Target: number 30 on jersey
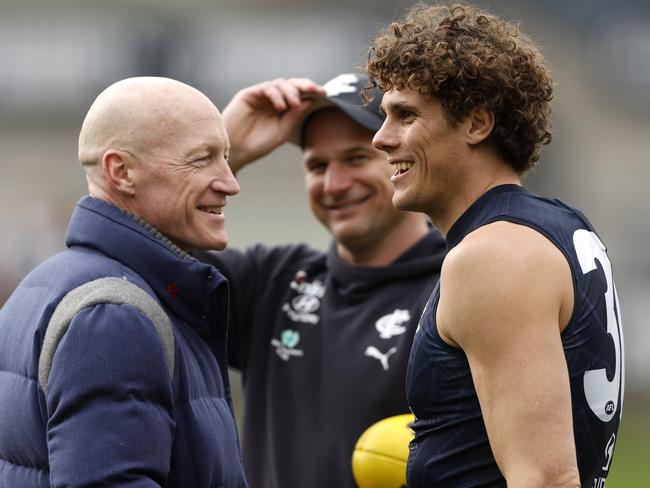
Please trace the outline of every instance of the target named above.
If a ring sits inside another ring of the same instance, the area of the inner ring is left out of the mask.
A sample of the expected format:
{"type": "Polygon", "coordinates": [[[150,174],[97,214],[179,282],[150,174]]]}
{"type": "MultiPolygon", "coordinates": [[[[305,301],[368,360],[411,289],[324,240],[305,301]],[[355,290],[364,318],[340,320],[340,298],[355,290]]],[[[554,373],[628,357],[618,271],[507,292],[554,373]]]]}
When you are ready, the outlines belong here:
{"type": "Polygon", "coordinates": [[[582,229],[574,232],[573,239],[579,262],[583,273],[587,274],[596,270],[598,260],[604,272],[606,283],[605,297],[607,334],[613,342],[615,356],[614,360],[615,368],[613,377],[610,381],[604,368],[585,371],[583,382],[586,400],[592,411],[602,422],[609,422],[620,408],[619,401],[623,401],[624,368],[623,363],[623,339],[621,327],[620,309],[616,289],[613,281],[611,264],[607,256],[605,247],[595,233],[582,229]]]}

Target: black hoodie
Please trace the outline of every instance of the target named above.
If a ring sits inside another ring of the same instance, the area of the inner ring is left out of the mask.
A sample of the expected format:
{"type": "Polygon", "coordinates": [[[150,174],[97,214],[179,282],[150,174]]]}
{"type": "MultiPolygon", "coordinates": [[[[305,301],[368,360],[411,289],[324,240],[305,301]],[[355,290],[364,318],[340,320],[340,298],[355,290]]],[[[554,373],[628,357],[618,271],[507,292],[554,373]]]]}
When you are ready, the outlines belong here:
{"type": "Polygon", "coordinates": [[[355,487],[351,469],[351,457],[356,440],[365,429],[382,418],[408,412],[405,396],[405,374],[412,339],[425,303],[437,281],[446,248],[443,236],[433,230],[388,267],[370,267],[350,265],[339,258],[334,243],[326,254],[303,245],[272,247],[257,245],[244,252],[234,250],[200,255],[200,259],[211,261],[229,280],[231,295],[229,335],[230,365],[242,371],[244,380],[245,406],[242,453],[248,481],[254,488],[338,488],[355,487]]]}

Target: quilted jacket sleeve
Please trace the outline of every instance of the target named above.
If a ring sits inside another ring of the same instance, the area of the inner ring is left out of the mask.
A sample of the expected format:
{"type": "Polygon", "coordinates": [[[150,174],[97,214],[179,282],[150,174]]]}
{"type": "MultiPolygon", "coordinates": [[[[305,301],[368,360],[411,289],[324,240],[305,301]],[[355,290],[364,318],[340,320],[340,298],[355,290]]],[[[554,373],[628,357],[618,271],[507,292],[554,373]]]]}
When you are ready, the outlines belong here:
{"type": "Polygon", "coordinates": [[[126,487],[148,487],[165,486],[168,475],[175,427],[172,389],[161,339],[150,320],[130,305],[103,304],[85,309],[77,314],[58,346],[51,368],[46,401],[48,409],[47,440],[50,462],[50,480],[52,488],[103,486],[126,487]]]}

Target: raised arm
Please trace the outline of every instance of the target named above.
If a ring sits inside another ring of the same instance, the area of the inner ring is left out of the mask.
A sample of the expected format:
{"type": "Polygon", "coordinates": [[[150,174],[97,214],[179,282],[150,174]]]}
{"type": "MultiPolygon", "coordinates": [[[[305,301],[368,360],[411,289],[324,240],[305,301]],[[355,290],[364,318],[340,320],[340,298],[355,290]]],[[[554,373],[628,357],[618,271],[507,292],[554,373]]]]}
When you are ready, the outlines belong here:
{"type": "Polygon", "coordinates": [[[301,99],[304,94],[325,94],[324,89],[309,79],[301,78],[278,79],[257,84],[240,90],[223,110],[223,120],[229,136],[231,146],[229,160],[232,171],[236,173],[242,167],[267,154],[287,140],[294,125],[304,110],[308,108],[312,101],[301,99]]]}
{"type": "Polygon", "coordinates": [[[573,430],[569,376],[560,335],[570,318],[573,306],[573,290],[570,268],[562,253],[549,241],[533,229],[507,222],[495,222],[475,231],[450,253],[443,267],[441,278],[441,295],[438,311],[438,326],[442,337],[449,343],[461,347],[468,359],[493,454],[510,488],[527,487],[580,487],[573,430]]]}

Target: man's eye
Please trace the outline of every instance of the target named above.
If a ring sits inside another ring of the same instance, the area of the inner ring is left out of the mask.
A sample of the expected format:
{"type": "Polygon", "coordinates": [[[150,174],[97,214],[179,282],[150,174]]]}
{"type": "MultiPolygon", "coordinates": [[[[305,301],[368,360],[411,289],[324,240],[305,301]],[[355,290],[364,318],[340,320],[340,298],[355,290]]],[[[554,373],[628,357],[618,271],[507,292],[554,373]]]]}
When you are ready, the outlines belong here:
{"type": "Polygon", "coordinates": [[[355,163],[357,164],[365,162],[368,158],[365,154],[354,154],[349,157],[348,160],[351,163],[355,163]]]}
{"type": "Polygon", "coordinates": [[[403,119],[410,119],[416,116],[415,112],[408,110],[401,110],[399,113],[400,118],[403,119]]]}
{"type": "Polygon", "coordinates": [[[315,164],[310,164],[307,168],[308,172],[317,174],[321,174],[324,173],[327,167],[327,163],[313,163],[315,164]]]}
{"type": "Polygon", "coordinates": [[[206,166],[209,162],[210,161],[210,157],[206,156],[191,161],[191,164],[196,167],[202,167],[206,166]]]}

